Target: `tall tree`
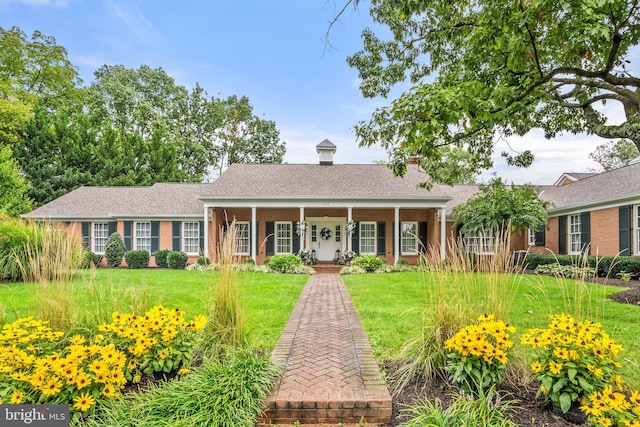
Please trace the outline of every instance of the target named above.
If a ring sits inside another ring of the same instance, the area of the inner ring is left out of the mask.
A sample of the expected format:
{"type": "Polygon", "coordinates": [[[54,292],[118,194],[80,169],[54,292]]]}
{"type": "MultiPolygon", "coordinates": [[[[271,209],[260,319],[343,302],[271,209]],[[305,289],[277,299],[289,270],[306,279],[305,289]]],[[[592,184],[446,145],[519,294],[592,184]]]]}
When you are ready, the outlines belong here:
{"type": "MultiPolygon", "coordinates": [[[[640,79],[632,75],[628,68],[630,48],[637,45],[640,37],[640,0],[585,0],[581,1],[523,0],[505,2],[453,0],[413,1],[373,0],[370,10],[373,21],[389,28],[392,39],[382,41],[370,28],[363,32],[364,49],[348,58],[348,63],[359,71],[362,92],[365,97],[388,96],[395,86],[412,86],[387,106],[376,110],[369,121],[356,125],[356,133],[361,145],[368,146],[378,143],[393,153],[395,173],[404,174],[403,156],[416,153],[425,158],[440,158],[442,146],[454,145],[474,154],[472,167],[477,171],[492,166],[491,156],[496,138],[525,134],[532,129],[541,128],[549,139],[561,132],[587,132],[606,138],[627,138],[640,148],[640,79]],[[597,107],[605,102],[622,104],[626,120],[618,125],[609,125],[597,107]]],[[[514,156],[502,153],[511,164],[529,166],[534,156],[529,150],[514,156]]],[[[448,177],[435,167],[427,170],[435,181],[448,182],[448,177]]]]}
{"type": "Polygon", "coordinates": [[[480,191],[466,202],[455,207],[453,211],[456,226],[461,226],[463,232],[508,232],[512,230],[523,231],[527,229],[537,230],[546,224],[548,203],[540,199],[536,187],[529,185],[507,186],[500,178],[495,178],[488,184],[480,186],[480,191]]]}
{"type": "Polygon", "coordinates": [[[638,157],[640,153],[635,145],[629,141],[622,139],[614,142],[609,142],[599,145],[594,152],[590,153],[589,157],[601,165],[604,171],[608,171],[628,165],[633,160],[638,157]]]}
{"type": "Polygon", "coordinates": [[[282,163],[286,149],[285,144],[279,137],[279,132],[276,127],[275,122],[261,119],[253,114],[253,108],[247,97],[230,96],[223,101],[224,111],[223,123],[217,133],[217,144],[215,150],[217,162],[217,171],[220,175],[225,168],[233,163],[282,163]]]}
{"type": "Polygon", "coordinates": [[[19,167],[16,161],[13,159],[10,146],[0,146],[0,214],[14,216],[28,212],[32,206],[31,200],[27,197],[28,184],[20,173],[19,167]]]}
{"type": "Polygon", "coordinates": [[[7,30],[0,26],[0,143],[15,143],[20,132],[32,114],[37,104],[45,105],[50,109],[57,109],[63,106],[80,106],[83,94],[79,86],[81,82],[76,69],[67,58],[67,50],[57,44],[54,38],[35,31],[29,39],[17,26],[7,30]]]}

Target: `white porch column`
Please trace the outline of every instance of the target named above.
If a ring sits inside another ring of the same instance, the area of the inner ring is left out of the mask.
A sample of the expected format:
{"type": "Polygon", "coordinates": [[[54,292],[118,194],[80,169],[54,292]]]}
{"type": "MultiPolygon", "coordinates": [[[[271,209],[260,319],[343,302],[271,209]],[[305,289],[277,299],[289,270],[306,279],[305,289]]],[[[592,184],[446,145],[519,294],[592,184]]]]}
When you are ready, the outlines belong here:
{"type": "Polygon", "coordinates": [[[209,214],[209,208],[205,206],[204,211],[204,256],[208,258],[209,258],[209,217],[208,212],[209,214]]]}
{"type": "Polygon", "coordinates": [[[394,226],[395,230],[394,231],[395,235],[394,244],[394,264],[397,264],[399,258],[400,246],[399,241],[400,243],[400,224],[399,213],[400,207],[394,207],[394,222],[395,220],[394,226]]]}
{"type": "MultiPolygon", "coordinates": [[[[305,236],[306,230],[300,230],[300,249],[304,249],[305,247],[305,236]]],[[[302,206],[298,209],[300,209],[300,223],[301,225],[304,221],[304,216],[305,208],[306,207],[302,206]]]]}
{"type": "Polygon", "coordinates": [[[252,206],[251,209],[251,256],[255,264],[257,261],[257,231],[256,233],[257,226],[257,210],[256,206],[252,206]]]}
{"type": "Polygon", "coordinates": [[[446,208],[442,207],[440,211],[440,245],[441,259],[445,260],[446,256],[446,208]]]}
{"type": "MultiPolygon", "coordinates": [[[[352,233],[350,232],[348,232],[347,241],[347,250],[353,250],[352,239],[352,233]]],[[[352,220],[352,212],[353,208],[350,206],[347,207],[348,211],[347,222],[351,222],[352,220]]]]}

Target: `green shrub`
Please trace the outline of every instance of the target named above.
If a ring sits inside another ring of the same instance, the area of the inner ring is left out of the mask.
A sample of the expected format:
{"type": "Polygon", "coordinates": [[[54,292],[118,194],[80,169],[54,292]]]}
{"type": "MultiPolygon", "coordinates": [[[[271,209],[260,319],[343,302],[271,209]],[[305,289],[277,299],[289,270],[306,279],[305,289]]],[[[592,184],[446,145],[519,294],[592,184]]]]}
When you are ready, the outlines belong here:
{"type": "Polygon", "coordinates": [[[376,270],[386,263],[385,259],[378,258],[374,255],[359,255],[352,261],[352,265],[358,266],[363,268],[368,272],[372,272],[376,270]]]}
{"type": "Polygon", "coordinates": [[[28,242],[34,239],[34,235],[28,226],[26,222],[18,219],[6,217],[0,217],[0,280],[12,280],[10,281],[22,280],[22,274],[20,268],[20,263],[26,266],[27,260],[26,248],[28,242]]]}
{"type": "Polygon", "coordinates": [[[210,262],[209,258],[208,258],[204,256],[199,256],[196,262],[196,263],[201,266],[206,266],[210,265],[211,262],[210,262]]]}
{"type": "Polygon", "coordinates": [[[125,260],[129,269],[144,269],[148,267],[149,263],[149,253],[144,250],[133,250],[125,252],[125,260]]]}
{"type": "Polygon", "coordinates": [[[619,273],[624,271],[629,273],[634,277],[640,276],[640,258],[625,256],[606,256],[602,257],[598,256],[580,256],[545,254],[536,254],[528,253],[524,263],[527,269],[535,270],[539,265],[557,264],[564,266],[588,267],[595,270],[598,276],[603,277],[618,277],[619,273]]]}
{"type": "Polygon", "coordinates": [[[186,253],[182,252],[175,251],[171,251],[167,256],[167,262],[168,266],[172,269],[181,270],[185,268],[187,264],[188,260],[188,256],[186,253]]]}
{"type": "Polygon", "coordinates": [[[291,269],[295,266],[302,265],[301,259],[297,256],[293,254],[285,254],[283,255],[276,255],[272,257],[268,265],[272,270],[277,272],[284,273],[291,269]]]}
{"type": "Polygon", "coordinates": [[[535,270],[536,273],[547,274],[552,274],[557,276],[561,276],[569,278],[578,278],[593,277],[595,274],[595,269],[588,266],[584,267],[572,265],[560,265],[556,263],[554,264],[538,265],[535,270]]]}
{"type": "Polygon", "coordinates": [[[396,265],[401,266],[408,266],[409,264],[407,260],[403,258],[399,258],[396,263],[396,265]]]}
{"type": "Polygon", "coordinates": [[[251,258],[246,258],[242,261],[242,265],[243,264],[255,265],[255,261],[251,258]]]}
{"type": "Polygon", "coordinates": [[[267,265],[268,266],[270,264],[271,260],[272,259],[268,257],[264,259],[263,264],[263,265],[267,265]]]}
{"type": "Polygon", "coordinates": [[[86,268],[97,267],[100,263],[102,259],[102,255],[89,251],[88,250],[85,254],[85,258],[83,263],[83,267],[86,268]]]}
{"type": "Polygon", "coordinates": [[[167,261],[167,255],[172,251],[165,249],[161,250],[158,250],[155,254],[154,259],[155,257],[155,262],[158,267],[166,267],[168,266],[167,261]]]}
{"type": "Polygon", "coordinates": [[[109,236],[105,245],[105,255],[108,267],[117,267],[121,265],[126,249],[122,236],[119,233],[115,232],[109,236]]]}

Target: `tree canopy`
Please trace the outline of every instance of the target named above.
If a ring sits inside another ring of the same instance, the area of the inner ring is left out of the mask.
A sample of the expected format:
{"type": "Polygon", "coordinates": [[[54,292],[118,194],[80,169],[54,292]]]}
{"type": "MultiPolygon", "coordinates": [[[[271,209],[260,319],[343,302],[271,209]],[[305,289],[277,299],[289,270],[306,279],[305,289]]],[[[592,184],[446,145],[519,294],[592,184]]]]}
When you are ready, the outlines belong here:
{"type": "Polygon", "coordinates": [[[499,178],[495,178],[489,184],[481,185],[477,194],[464,203],[454,207],[453,212],[455,219],[455,226],[461,226],[462,232],[502,232],[514,230],[521,231],[528,229],[536,230],[546,225],[548,203],[540,199],[536,187],[529,185],[508,186],[499,178]]]}
{"type": "Polygon", "coordinates": [[[632,143],[630,141],[621,139],[622,140],[608,142],[598,146],[595,151],[590,154],[589,157],[598,163],[604,171],[608,171],[625,166],[640,155],[638,148],[632,143]]]}
{"type": "MultiPolygon", "coordinates": [[[[507,2],[452,0],[415,1],[373,0],[370,9],[372,20],[390,30],[390,40],[382,40],[370,28],[363,32],[363,50],[349,57],[348,63],[357,69],[361,80],[360,89],[365,97],[389,96],[395,87],[404,91],[389,105],[376,109],[370,120],[356,125],[356,134],[362,147],[379,144],[388,150],[396,173],[404,174],[406,156],[416,154],[432,159],[434,165],[443,157],[443,146],[455,146],[472,153],[468,164],[477,171],[490,167],[495,142],[499,138],[525,134],[535,128],[542,129],[548,139],[564,132],[585,132],[605,138],[627,138],[640,148],[640,78],[633,76],[628,68],[631,47],[638,45],[640,35],[640,10],[638,0],[516,0],[507,2]],[[625,119],[619,124],[609,124],[600,110],[603,103],[621,105],[625,119]]],[[[531,164],[534,155],[528,150],[519,154],[502,153],[512,165],[527,166],[531,164]]],[[[427,165],[427,171],[435,182],[453,183],[443,171],[427,165]]]]}

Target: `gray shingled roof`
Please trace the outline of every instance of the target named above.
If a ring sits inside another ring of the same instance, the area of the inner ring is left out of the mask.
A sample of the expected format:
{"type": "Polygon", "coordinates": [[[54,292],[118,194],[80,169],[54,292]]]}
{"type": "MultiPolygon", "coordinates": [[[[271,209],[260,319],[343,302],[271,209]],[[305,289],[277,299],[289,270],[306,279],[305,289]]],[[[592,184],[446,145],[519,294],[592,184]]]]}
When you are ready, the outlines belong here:
{"type": "Polygon", "coordinates": [[[566,209],[584,207],[621,201],[628,199],[640,198],[640,163],[593,175],[565,185],[548,187],[543,187],[541,198],[552,203],[551,212],[566,209]]]}
{"type": "Polygon", "coordinates": [[[200,193],[205,193],[212,184],[188,183],[158,183],[148,187],[81,187],[67,194],[40,207],[25,216],[33,218],[83,218],[115,216],[119,217],[134,216],[190,216],[203,216],[203,203],[196,198],[200,193]]]}
{"type": "Polygon", "coordinates": [[[386,165],[368,164],[337,165],[298,164],[233,164],[212,185],[207,192],[202,194],[203,199],[256,198],[262,199],[271,198],[279,199],[300,198],[321,198],[325,197],[340,198],[390,199],[392,198],[447,199],[451,197],[452,187],[435,185],[430,192],[417,188],[418,184],[427,180],[427,176],[414,165],[410,165],[404,178],[394,177],[392,172],[386,165]]]}

